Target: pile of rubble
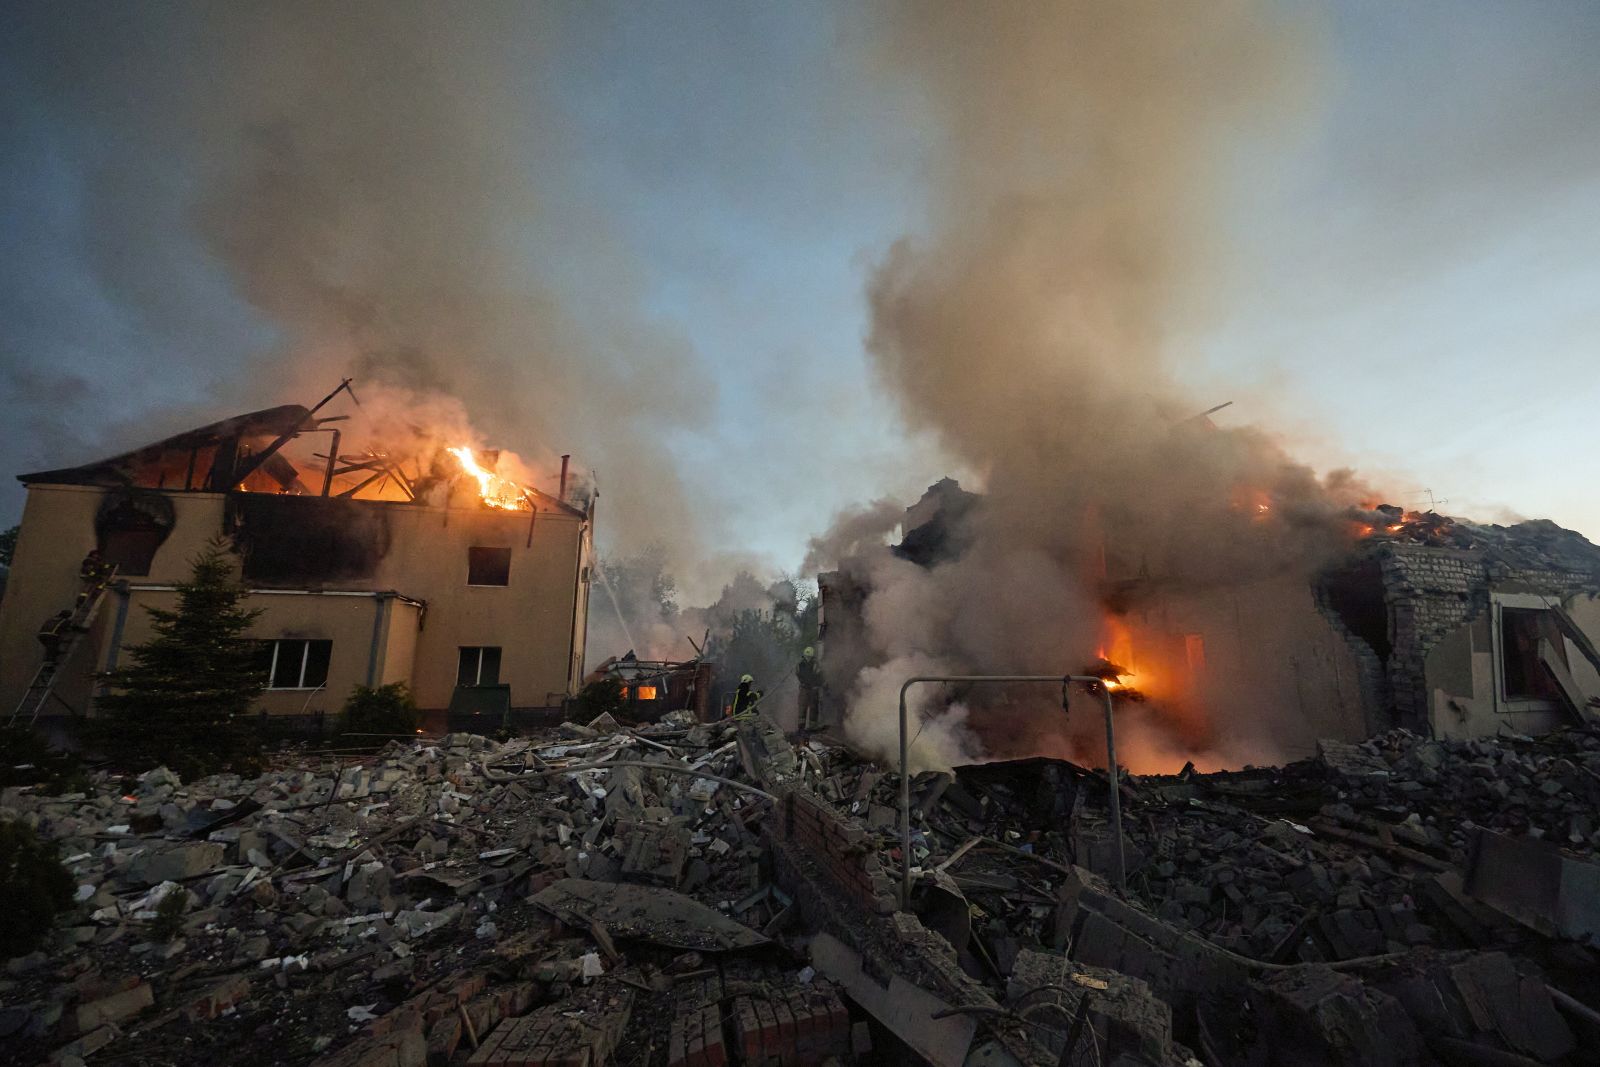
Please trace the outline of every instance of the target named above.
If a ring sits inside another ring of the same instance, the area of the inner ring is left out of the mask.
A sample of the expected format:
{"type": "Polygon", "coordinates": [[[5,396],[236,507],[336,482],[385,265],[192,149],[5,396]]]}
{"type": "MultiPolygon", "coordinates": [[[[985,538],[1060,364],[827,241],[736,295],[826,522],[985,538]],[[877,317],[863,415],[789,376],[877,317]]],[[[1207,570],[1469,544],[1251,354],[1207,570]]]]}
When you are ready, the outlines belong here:
{"type": "Polygon", "coordinates": [[[98,775],[92,793],[50,797],[19,788],[6,789],[0,807],[58,844],[77,889],[78,911],[46,950],[8,961],[0,987],[0,1037],[14,1062],[216,1062],[361,1064],[603,1062],[608,1054],[673,1063],[711,1062],[704,1015],[726,1001],[739,1040],[810,1050],[848,1056],[855,1033],[833,990],[771,939],[792,917],[786,898],[762,877],[757,831],[771,797],[745,782],[733,726],[702,725],[681,714],[631,731],[609,719],[503,744],[470,734],[389,746],[375,756],[344,761],[308,755],[252,780],[224,774],[185,784],[163,768],[129,780],[98,775]],[[737,966],[712,962],[725,952],[738,954],[737,966]]]}
{"type": "MultiPolygon", "coordinates": [[[[1145,1013],[1147,995],[1185,1013],[1231,1001],[1258,980],[1256,1006],[1285,1028],[1276,1040],[1317,1045],[1294,1016],[1345,1013],[1368,1030],[1361,1046],[1375,1057],[1386,1032],[1411,1036],[1412,1052],[1371,1062],[1415,1062],[1439,1041],[1480,1045],[1480,1058],[1444,1062],[1531,1062],[1492,1058],[1491,1052],[1555,1063],[1578,1048],[1571,1025],[1591,1027],[1600,1020],[1555,985],[1595,1002],[1600,986],[1600,867],[1592,862],[1600,837],[1600,730],[1592,726],[1544,737],[1436,742],[1398,731],[1358,746],[1325,742],[1317,759],[1281,768],[1121,779],[1128,892],[1125,899],[1092,879],[1115,871],[1104,775],[1046,759],[965,768],[912,781],[912,864],[920,885],[916,908],[924,924],[948,940],[962,969],[989,987],[999,1004],[1041,985],[1033,971],[1071,958],[1084,982],[1143,980],[1151,987],[1133,998],[1145,1013]],[[1440,1021],[1436,1012],[1508,996],[1527,1023],[1440,1021]],[[1117,932],[1095,949],[1082,903],[1086,884],[1098,885],[1090,931],[1109,914],[1117,932]],[[1110,966],[1120,979],[1093,971],[1092,963],[1110,966]]],[[[885,870],[898,867],[896,778],[844,758],[815,785],[840,816],[872,834],[885,870]]],[[[1274,1039],[1256,1031],[1234,1051],[1245,1062],[1274,1039]]],[[[1231,1038],[1220,1030],[1205,1037],[1222,1063],[1231,1038]]],[[[1070,1020],[1073,997],[1057,1005],[1070,1020]]],[[[1345,1049],[1343,1062],[1368,1062],[1345,1049]]]]}
{"type": "Polygon", "coordinates": [[[1510,568],[1543,571],[1563,571],[1600,577],[1600,549],[1580,534],[1564,528],[1547,519],[1529,520],[1507,526],[1472,522],[1432,512],[1417,512],[1382,504],[1367,515],[1371,540],[1477,552],[1510,568]]]}
{"type": "Polygon", "coordinates": [[[1430,741],[1399,731],[1360,745],[1322,744],[1318,758],[1281,768],[1120,778],[1127,892],[1105,882],[1117,868],[1105,774],[1047,758],[991,764],[913,778],[911,855],[899,852],[897,776],[826,739],[792,740],[764,717],[706,725],[678,713],[654,725],[625,728],[608,717],[505,743],[466,734],[398,743],[359,760],[302,754],[253,780],[223,775],[184,784],[162,769],[131,779],[97,776],[92,793],[54,797],[8,788],[0,808],[58,842],[78,888],[78,909],[45,951],[10,961],[0,982],[0,1038],[19,1063],[247,1062],[367,1067],[461,1064],[724,1065],[896,1062],[1028,1064],[1577,1064],[1600,1040],[1600,863],[1600,729],[1472,742],[1430,741]],[[906,863],[917,886],[907,907],[898,896],[906,863]]]}

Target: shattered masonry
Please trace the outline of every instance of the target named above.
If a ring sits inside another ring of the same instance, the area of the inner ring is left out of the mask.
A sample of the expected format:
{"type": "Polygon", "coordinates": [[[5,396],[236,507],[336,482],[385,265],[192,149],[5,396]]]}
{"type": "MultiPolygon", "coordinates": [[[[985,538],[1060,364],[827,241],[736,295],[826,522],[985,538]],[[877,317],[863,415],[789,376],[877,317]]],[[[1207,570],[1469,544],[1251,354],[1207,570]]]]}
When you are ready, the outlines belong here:
{"type": "Polygon", "coordinates": [[[297,757],[252,781],[225,774],[186,784],[159,769],[129,783],[100,774],[90,795],[50,797],[8,788],[3,810],[59,842],[79,888],[79,907],[45,951],[7,963],[0,1034],[19,1062],[371,1064],[677,1064],[928,1063],[1333,1064],[1584,1063],[1598,1033],[1600,728],[1454,742],[1394,732],[1361,744],[1327,741],[1317,758],[1281,768],[1123,779],[1130,894],[1123,900],[1108,886],[1104,773],[1036,758],[920,775],[912,782],[917,890],[910,912],[897,910],[896,776],[820,739],[794,745],[766,718],[706,725],[677,712],[657,724],[625,728],[607,717],[503,744],[464,733],[390,746],[362,760],[297,757]]]}

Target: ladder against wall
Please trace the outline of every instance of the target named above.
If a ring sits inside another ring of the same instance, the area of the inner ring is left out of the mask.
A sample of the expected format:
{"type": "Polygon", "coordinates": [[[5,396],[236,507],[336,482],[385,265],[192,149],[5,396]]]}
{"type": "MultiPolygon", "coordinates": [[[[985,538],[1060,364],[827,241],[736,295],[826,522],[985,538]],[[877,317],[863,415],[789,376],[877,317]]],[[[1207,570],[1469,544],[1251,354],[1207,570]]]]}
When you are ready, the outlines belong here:
{"type": "Polygon", "coordinates": [[[86,636],[105,600],[116,572],[114,568],[103,581],[86,589],[78,598],[67,621],[55,656],[42,662],[19,703],[7,721],[8,726],[24,720],[30,725],[35,724],[42,710],[53,694],[55,684],[73,653],[86,636]]]}

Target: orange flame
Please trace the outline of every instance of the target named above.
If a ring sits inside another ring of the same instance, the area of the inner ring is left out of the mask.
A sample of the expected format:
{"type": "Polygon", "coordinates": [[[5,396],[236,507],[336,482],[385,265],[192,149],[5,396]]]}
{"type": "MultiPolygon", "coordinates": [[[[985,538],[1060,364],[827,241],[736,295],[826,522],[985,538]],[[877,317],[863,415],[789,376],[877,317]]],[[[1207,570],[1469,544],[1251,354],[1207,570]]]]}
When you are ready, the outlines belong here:
{"type": "Polygon", "coordinates": [[[470,475],[478,482],[480,499],[488,506],[505,510],[531,510],[532,506],[527,491],[515,483],[484,468],[476,461],[471,448],[462,446],[447,449],[461,465],[465,473],[470,475]]]}

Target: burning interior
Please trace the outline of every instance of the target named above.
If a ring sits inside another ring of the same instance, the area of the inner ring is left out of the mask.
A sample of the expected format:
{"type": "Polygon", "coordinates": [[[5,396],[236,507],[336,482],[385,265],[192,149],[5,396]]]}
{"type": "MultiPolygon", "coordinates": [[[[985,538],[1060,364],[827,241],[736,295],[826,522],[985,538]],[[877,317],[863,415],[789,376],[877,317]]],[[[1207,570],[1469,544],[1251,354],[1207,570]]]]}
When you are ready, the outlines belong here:
{"type": "MultiPolygon", "coordinates": [[[[1149,540],[1116,536],[1116,523],[1086,507],[1087,552],[1073,625],[1039,627],[1061,641],[1054,649],[1000,652],[1007,669],[1090,674],[1104,678],[1120,711],[1119,756],[1137,773],[1171,772],[1188,763],[1210,770],[1310,756],[1319,737],[1354,741],[1401,725],[1426,735],[1459,737],[1539,731],[1585,720],[1600,703],[1600,604],[1600,547],[1547,521],[1498,527],[1392,507],[1361,504],[1287,522],[1271,493],[1239,490],[1229,500],[1239,537],[1313,540],[1315,552],[1271,548],[1272,556],[1293,564],[1208,574],[1177,568],[1165,574],[1126,548],[1149,540]]],[[[884,735],[869,722],[891,678],[873,627],[909,600],[926,612],[940,609],[905,590],[965,588],[956,576],[974,559],[983,560],[987,499],[945,478],[905,513],[900,541],[884,551],[859,551],[820,578],[829,715],[862,745],[883,751],[884,735]]],[[[1103,764],[1103,737],[1093,716],[1074,717],[1034,693],[959,686],[929,698],[921,713],[922,764],[929,767],[1042,755],[1103,764]]],[[[967,654],[958,611],[945,634],[923,631],[924,649],[945,641],[945,654],[892,658],[900,678],[967,654]]]]}

